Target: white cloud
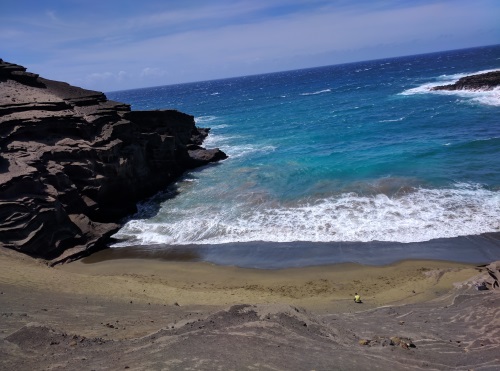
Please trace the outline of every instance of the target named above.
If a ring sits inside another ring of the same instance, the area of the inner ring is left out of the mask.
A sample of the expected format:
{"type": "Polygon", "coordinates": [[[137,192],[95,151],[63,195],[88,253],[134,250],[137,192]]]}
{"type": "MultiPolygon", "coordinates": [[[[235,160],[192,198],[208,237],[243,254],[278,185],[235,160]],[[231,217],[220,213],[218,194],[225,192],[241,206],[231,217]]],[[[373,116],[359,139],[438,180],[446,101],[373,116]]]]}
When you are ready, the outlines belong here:
{"type": "MultiPolygon", "coordinates": [[[[155,85],[232,76],[351,61],[357,58],[383,57],[377,50],[384,50],[393,56],[404,54],[487,44],[499,31],[496,14],[491,9],[493,0],[479,0],[473,3],[463,0],[408,3],[404,6],[393,7],[391,2],[357,5],[350,2],[331,2],[326,7],[309,7],[306,11],[285,12],[275,17],[265,10],[271,5],[280,5],[282,0],[264,1],[230,2],[226,4],[215,2],[197,7],[175,4],[166,9],[163,5],[154,11],[144,6],[137,15],[122,14],[112,18],[100,13],[92,20],[86,14],[77,19],[64,17],[62,11],[45,13],[55,21],[47,22],[35,17],[21,23],[19,15],[8,24],[0,24],[0,35],[6,36],[1,29],[10,31],[0,47],[13,52],[3,54],[18,63],[24,64],[22,59],[13,59],[10,55],[29,53],[36,55],[37,73],[50,71],[49,78],[63,79],[103,90],[143,86],[154,80],[155,85]],[[83,80],[76,76],[86,76],[83,80]]],[[[0,21],[10,19],[0,15],[0,21]]]]}
{"type": "Polygon", "coordinates": [[[131,77],[127,72],[122,70],[117,72],[103,72],[101,73],[95,72],[87,75],[83,81],[87,84],[91,86],[102,84],[107,84],[120,83],[126,80],[131,77]]]}
{"type": "Polygon", "coordinates": [[[46,15],[53,21],[59,21],[59,20],[56,16],[56,15],[55,11],[54,11],[48,10],[50,11],[46,11],[46,15]]]}
{"type": "Polygon", "coordinates": [[[166,71],[163,70],[158,68],[153,68],[147,67],[143,69],[140,74],[141,77],[160,77],[165,76],[166,72],[166,71]]]}

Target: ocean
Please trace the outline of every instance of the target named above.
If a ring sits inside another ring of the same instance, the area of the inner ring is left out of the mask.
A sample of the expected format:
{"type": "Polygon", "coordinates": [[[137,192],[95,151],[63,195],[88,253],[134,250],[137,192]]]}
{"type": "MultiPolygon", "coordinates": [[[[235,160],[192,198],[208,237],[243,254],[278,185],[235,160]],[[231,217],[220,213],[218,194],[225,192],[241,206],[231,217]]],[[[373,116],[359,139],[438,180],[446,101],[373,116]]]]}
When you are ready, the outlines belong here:
{"type": "Polygon", "coordinates": [[[177,109],[194,116],[198,126],[212,128],[204,146],[221,148],[230,157],[221,163],[186,173],[176,184],[139,205],[139,212],[128,220],[115,236],[114,250],[133,248],[164,256],[188,256],[221,264],[268,268],[350,261],[366,263],[416,257],[471,261],[500,260],[500,89],[488,91],[430,91],[429,87],[453,83],[464,76],[500,69],[500,45],[493,46],[377,60],[250,76],[107,93],[109,99],[129,103],[134,110],[177,109]]]}

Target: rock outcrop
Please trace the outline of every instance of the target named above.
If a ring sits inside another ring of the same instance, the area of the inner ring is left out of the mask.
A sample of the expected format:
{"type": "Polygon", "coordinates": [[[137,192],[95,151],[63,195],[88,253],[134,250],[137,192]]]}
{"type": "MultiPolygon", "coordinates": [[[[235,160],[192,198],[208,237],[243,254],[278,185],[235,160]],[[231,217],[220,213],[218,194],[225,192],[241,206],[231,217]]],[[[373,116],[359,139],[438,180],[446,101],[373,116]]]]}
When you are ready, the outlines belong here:
{"type": "Polygon", "coordinates": [[[491,90],[495,88],[500,85],[500,70],[486,73],[468,76],[459,79],[456,83],[448,85],[437,86],[430,89],[436,91],[443,90],[447,90],[451,91],[458,90],[491,90]]]}
{"type": "Polygon", "coordinates": [[[82,89],[65,83],[45,79],[27,71],[24,67],[0,60],[0,242],[2,247],[14,249],[55,263],[85,255],[104,247],[113,233],[119,228],[119,221],[136,210],[136,202],[163,189],[187,169],[207,164],[228,157],[218,149],[207,150],[199,146],[208,134],[208,129],[198,129],[192,116],[173,110],[149,111],[131,111],[130,106],[122,103],[109,101],[103,93],[82,89]]]}

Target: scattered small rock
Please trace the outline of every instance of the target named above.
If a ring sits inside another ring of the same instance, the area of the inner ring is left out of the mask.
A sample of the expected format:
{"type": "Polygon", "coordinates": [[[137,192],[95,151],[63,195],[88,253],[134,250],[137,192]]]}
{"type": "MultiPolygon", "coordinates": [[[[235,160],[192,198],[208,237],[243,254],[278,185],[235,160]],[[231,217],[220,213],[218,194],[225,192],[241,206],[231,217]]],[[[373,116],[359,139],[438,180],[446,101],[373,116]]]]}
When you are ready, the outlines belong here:
{"type": "Polygon", "coordinates": [[[359,344],[362,345],[376,346],[376,345],[384,347],[390,346],[395,347],[393,346],[398,346],[404,349],[415,348],[416,347],[411,340],[412,339],[395,336],[389,338],[385,337],[376,336],[372,339],[365,339],[359,340],[359,344]]]}

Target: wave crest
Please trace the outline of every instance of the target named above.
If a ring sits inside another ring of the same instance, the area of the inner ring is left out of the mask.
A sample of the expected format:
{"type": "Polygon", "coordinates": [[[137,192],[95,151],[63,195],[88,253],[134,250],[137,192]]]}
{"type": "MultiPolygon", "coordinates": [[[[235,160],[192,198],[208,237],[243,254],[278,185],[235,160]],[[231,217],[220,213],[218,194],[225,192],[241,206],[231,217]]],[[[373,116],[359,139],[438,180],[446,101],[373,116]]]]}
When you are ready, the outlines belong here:
{"type": "Polygon", "coordinates": [[[327,88],[329,89],[319,90],[321,91],[311,92],[301,93],[300,95],[302,96],[317,95],[319,94],[331,92],[331,89],[327,88]]]}
{"type": "Polygon", "coordinates": [[[439,238],[454,237],[500,231],[500,192],[487,190],[478,186],[467,184],[459,184],[457,188],[443,189],[419,189],[413,192],[391,197],[381,194],[373,196],[362,196],[352,193],[348,193],[310,203],[291,206],[268,207],[242,204],[215,211],[211,207],[197,208],[196,212],[180,212],[180,215],[171,215],[173,221],[162,223],[145,220],[132,220],[113,237],[126,240],[115,246],[124,246],[134,244],[209,244],[257,241],[282,242],[302,241],[323,242],[343,241],[362,242],[374,241],[419,242],[439,238]]]}

